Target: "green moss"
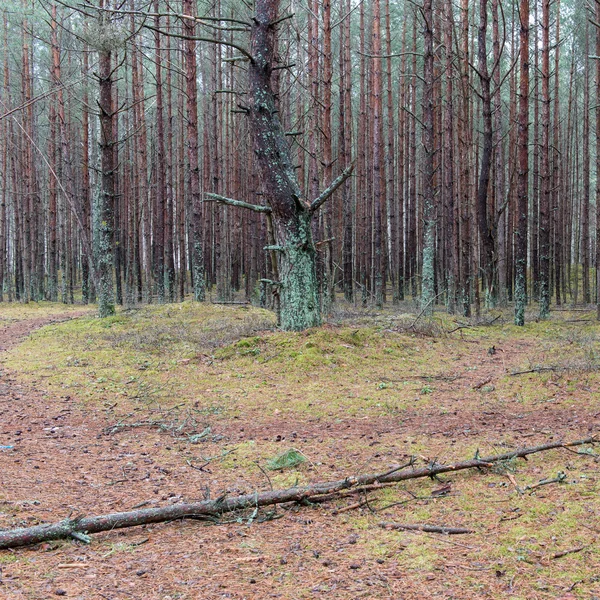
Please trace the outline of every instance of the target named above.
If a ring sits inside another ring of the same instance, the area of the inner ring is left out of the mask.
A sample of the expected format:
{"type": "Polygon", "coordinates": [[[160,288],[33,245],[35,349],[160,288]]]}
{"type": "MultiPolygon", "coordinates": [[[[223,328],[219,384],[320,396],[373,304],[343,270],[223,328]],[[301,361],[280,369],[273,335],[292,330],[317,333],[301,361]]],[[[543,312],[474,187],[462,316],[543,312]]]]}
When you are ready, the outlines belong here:
{"type": "Polygon", "coordinates": [[[13,322],[31,319],[36,319],[76,313],[90,313],[95,310],[95,306],[85,305],[65,304],[56,302],[52,302],[40,301],[40,302],[16,303],[10,303],[6,302],[0,303],[0,322],[13,322]]]}
{"type": "Polygon", "coordinates": [[[14,553],[15,554],[4,554],[0,555],[0,564],[10,564],[17,563],[26,564],[30,561],[28,559],[24,558],[18,554],[14,553]]]}

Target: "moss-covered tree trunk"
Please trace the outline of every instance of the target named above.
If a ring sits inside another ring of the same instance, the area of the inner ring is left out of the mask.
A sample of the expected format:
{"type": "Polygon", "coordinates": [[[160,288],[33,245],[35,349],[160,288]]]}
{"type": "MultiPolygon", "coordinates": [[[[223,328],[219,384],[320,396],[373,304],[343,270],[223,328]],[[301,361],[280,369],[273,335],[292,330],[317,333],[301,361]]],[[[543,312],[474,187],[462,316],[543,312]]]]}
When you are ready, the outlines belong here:
{"type": "Polygon", "coordinates": [[[517,220],[518,224],[515,260],[515,281],[514,285],[515,313],[515,325],[524,326],[524,317],[527,300],[527,272],[528,176],[529,114],[528,108],[529,90],[529,4],[528,0],[520,0],[520,21],[521,25],[520,40],[520,88],[518,128],[518,143],[517,220]]]}
{"type": "Polygon", "coordinates": [[[249,92],[249,105],[243,108],[247,112],[266,205],[257,205],[211,193],[205,194],[208,200],[267,214],[274,231],[274,239],[265,250],[277,257],[272,284],[280,306],[280,326],[285,330],[302,330],[322,324],[316,265],[316,251],[312,235],[311,221],[318,210],[353,173],[353,165],[349,166],[316,198],[309,202],[302,193],[292,160],[292,155],[278,113],[272,74],[277,66],[276,33],[278,25],[288,20],[289,16],[278,18],[279,0],[256,0],[251,29],[251,50],[234,45],[248,59],[249,92]]]}
{"type": "Polygon", "coordinates": [[[433,32],[433,5],[432,0],[425,0],[422,14],[424,19],[424,61],[423,128],[422,140],[424,153],[423,178],[423,246],[422,269],[422,285],[421,304],[423,311],[429,313],[433,312],[433,305],[435,298],[435,273],[434,250],[436,225],[435,220],[434,158],[435,149],[434,144],[434,109],[433,105],[434,73],[433,32]]]}
{"type": "Polygon", "coordinates": [[[99,70],[98,74],[99,84],[100,133],[101,169],[101,185],[97,202],[98,216],[97,222],[98,228],[96,239],[97,245],[95,250],[98,279],[98,313],[101,318],[115,314],[115,304],[113,280],[113,224],[114,216],[113,211],[115,187],[115,167],[114,153],[115,143],[113,137],[114,130],[113,83],[112,52],[103,48],[99,53],[99,70]]]}
{"type": "Polygon", "coordinates": [[[277,244],[280,280],[276,282],[281,300],[281,327],[285,330],[301,330],[321,324],[315,261],[316,252],[310,227],[313,210],[302,194],[294,169],[288,143],[278,115],[271,79],[275,58],[274,48],[278,14],[279,0],[256,0],[252,32],[251,60],[249,66],[250,103],[248,111],[256,156],[267,201],[271,209],[277,244]]]}

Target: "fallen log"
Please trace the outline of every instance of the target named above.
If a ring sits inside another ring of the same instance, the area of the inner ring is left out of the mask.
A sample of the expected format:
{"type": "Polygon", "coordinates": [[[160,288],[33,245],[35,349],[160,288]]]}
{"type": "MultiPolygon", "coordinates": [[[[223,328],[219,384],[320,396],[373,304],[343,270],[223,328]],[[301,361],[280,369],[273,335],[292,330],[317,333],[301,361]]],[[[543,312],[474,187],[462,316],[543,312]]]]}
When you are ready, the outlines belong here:
{"type": "Polygon", "coordinates": [[[495,463],[506,461],[557,448],[565,448],[597,443],[596,436],[570,442],[556,442],[483,458],[478,457],[449,465],[440,464],[434,461],[426,467],[417,469],[412,466],[403,465],[383,473],[367,474],[331,482],[323,482],[280,490],[258,492],[232,497],[224,495],[216,499],[195,503],[171,505],[166,507],[150,508],[96,516],[71,518],[55,523],[11,530],[0,530],[0,549],[5,549],[26,546],[48,541],[73,538],[89,542],[87,535],[99,532],[188,518],[214,520],[223,514],[237,511],[293,502],[306,502],[324,495],[343,491],[351,488],[379,483],[389,483],[434,476],[441,474],[474,468],[489,468],[495,463]]]}

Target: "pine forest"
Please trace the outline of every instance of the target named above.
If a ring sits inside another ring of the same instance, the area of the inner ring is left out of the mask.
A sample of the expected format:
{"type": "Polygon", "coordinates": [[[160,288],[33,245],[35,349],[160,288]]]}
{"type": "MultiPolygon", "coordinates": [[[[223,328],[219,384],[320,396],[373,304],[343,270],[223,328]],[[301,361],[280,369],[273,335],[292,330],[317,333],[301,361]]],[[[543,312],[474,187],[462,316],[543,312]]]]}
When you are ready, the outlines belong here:
{"type": "Polygon", "coordinates": [[[369,2],[310,0],[306,3],[255,2],[139,3],[118,4],[16,3],[3,7],[1,122],[0,292],[2,300],[100,301],[100,314],[112,314],[115,304],[176,302],[189,295],[221,301],[240,299],[280,310],[283,328],[300,329],[319,323],[337,297],[376,307],[410,298],[428,310],[438,304],[462,316],[514,302],[516,322],[521,322],[528,303],[539,302],[539,316],[546,317],[550,306],[597,303],[597,269],[598,123],[600,119],[600,6],[563,0],[451,2],[369,2]],[[261,10],[269,31],[260,31],[258,16],[261,10]]]}
{"type": "Polygon", "coordinates": [[[0,13],[0,600],[45,600],[59,596],[88,600],[303,600],[452,600],[598,600],[600,592],[600,0],[1,0],[0,13]]]}

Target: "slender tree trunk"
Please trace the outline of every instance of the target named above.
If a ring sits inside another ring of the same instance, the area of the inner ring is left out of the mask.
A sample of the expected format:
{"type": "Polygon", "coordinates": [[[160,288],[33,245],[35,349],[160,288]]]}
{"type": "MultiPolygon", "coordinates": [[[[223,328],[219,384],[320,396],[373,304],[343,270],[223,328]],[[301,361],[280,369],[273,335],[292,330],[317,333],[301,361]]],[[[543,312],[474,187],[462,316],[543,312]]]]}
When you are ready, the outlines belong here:
{"type": "Polygon", "coordinates": [[[457,239],[459,232],[459,225],[455,221],[455,212],[456,208],[455,197],[454,168],[454,87],[453,18],[453,7],[452,0],[446,0],[444,4],[444,28],[445,62],[444,66],[445,76],[445,102],[443,106],[443,187],[446,229],[445,233],[447,306],[449,313],[454,313],[456,309],[456,288],[459,276],[458,257],[456,253],[457,239]]]}
{"type": "Polygon", "coordinates": [[[540,201],[540,111],[539,103],[540,89],[539,46],[539,13],[538,6],[539,2],[534,0],[534,16],[533,21],[534,25],[533,48],[533,86],[531,99],[533,104],[533,133],[531,143],[532,149],[531,190],[529,204],[529,235],[530,239],[529,248],[529,262],[531,274],[531,298],[539,301],[539,233],[540,225],[539,221],[540,201]]]}
{"type": "Polygon", "coordinates": [[[559,147],[560,139],[560,105],[559,82],[560,38],[560,0],[556,2],[556,33],[555,66],[554,105],[553,142],[552,205],[554,236],[554,280],[556,304],[561,306],[561,283],[563,274],[562,265],[562,195],[560,189],[561,182],[560,171],[560,165],[561,159],[559,147]]]}
{"type": "MultiPolygon", "coordinates": [[[[323,27],[322,60],[323,64],[322,73],[321,97],[322,101],[322,157],[324,181],[328,182],[332,180],[333,167],[332,114],[332,89],[333,69],[332,48],[331,0],[322,0],[323,27]]],[[[334,299],[334,276],[332,246],[332,222],[333,210],[331,201],[320,211],[323,218],[323,230],[327,241],[324,245],[324,283],[322,291],[322,303],[324,312],[328,312],[330,304],[334,299]]]]}
{"type": "Polygon", "coordinates": [[[542,19],[541,23],[542,41],[542,51],[541,74],[542,83],[541,100],[542,105],[541,114],[542,135],[541,144],[541,187],[540,210],[540,228],[539,241],[540,245],[539,298],[539,314],[542,319],[548,318],[550,302],[550,199],[551,195],[550,164],[550,42],[549,34],[550,30],[550,0],[542,0],[542,19]]]}
{"type": "Polygon", "coordinates": [[[462,169],[461,170],[461,186],[462,190],[460,211],[461,261],[460,297],[463,316],[469,317],[471,313],[471,213],[470,209],[471,201],[471,171],[470,156],[471,152],[470,141],[470,99],[469,64],[469,0],[462,0],[462,38],[461,91],[462,97],[460,143],[462,169]]]}
{"type": "Polygon", "coordinates": [[[355,272],[361,288],[361,299],[364,306],[367,301],[367,272],[368,268],[367,257],[367,152],[366,138],[368,129],[367,124],[367,64],[365,34],[365,4],[361,3],[359,9],[359,39],[360,57],[359,80],[359,110],[357,134],[357,158],[358,162],[357,193],[357,232],[356,265],[355,272]]]}
{"type": "Polygon", "coordinates": [[[374,0],[373,5],[372,34],[372,66],[373,72],[370,103],[372,111],[373,123],[373,191],[374,213],[374,259],[375,301],[377,307],[381,308],[383,304],[384,267],[383,256],[383,224],[382,217],[383,213],[382,206],[384,202],[384,191],[382,187],[382,164],[383,160],[382,153],[383,148],[382,81],[381,54],[381,25],[380,0],[374,0]]]}
{"type": "MultiPolygon", "coordinates": [[[[153,250],[153,267],[156,293],[158,302],[161,303],[165,301],[165,220],[166,194],[165,163],[164,114],[164,104],[162,78],[162,59],[160,25],[160,17],[156,16],[154,20],[155,34],[154,42],[155,46],[156,112],[156,135],[155,168],[156,174],[155,199],[152,242],[153,250]]],[[[159,13],[159,1],[155,0],[154,5],[155,13],[159,13]]]]}
{"type": "MultiPolygon", "coordinates": [[[[175,301],[175,275],[174,252],[174,206],[175,202],[174,191],[173,165],[174,151],[173,85],[172,81],[173,69],[169,68],[167,72],[166,82],[167,104],[167,116],[165,130],[165,173],[166,179],[165,184],[166,192],[165,215],[165,233],[164,278],[165,294],[167,301],[171,303],[175,301]]],[[[174,57],[169,45],[165,50],[167,64],[172,65],[174,57]]],[[[171,18],[167,15],[166,26],[167,31],[171,29],[171,18]]]]}
{"type": "Polygon", "coordinates": [[[418,239],[417,232],[417,162],[416,135],[417,123],[415,115],[417,108],[417,30],[418,26],[416,13],[413,17],[413,31],[412,48],[413,56],[410,83],[410,107],[413,113],[410,119],[409,166],[410,170],[409,179],[409,208],[407,212],[407,269],[411,282],[411,293],[413,300],[417,301],[417,256],[418,252],[417,243],[418,239]]]}
{"type": "MultiPolygon", "coordinates": [[[[48,214],[48,298],[55,303],[58,299],[58,257],[57,234],[57,201],[58,197],[57,188],[57,182],[55,178],[50,178],[49,185],[48,214]]],[[[52,63],[52,86],[57,89],[61,85],[60,60],[60,50],[58,40],[57,6],[53,5],[52,10],[51,33],[52,63]]],[[[50,159],[54,170],[62,180],[62,163],[57,146],[58,128],[58,115],[55,103],[50,106],[50,159]]]]}
{"type": "MultiPolygon", "coordinates": [[[[188,38],[185,43],[185,64],[187,127],[187,143],[189,167],[189,189],[191,210],[192,258],[192,274],[194,297],[195,301],[205,301],[205,285],[203,241],[202,204],[200,190],[200,176],[198,146],[198,121],[197,86],[196,42],[189,38],[194,37],[196,27],[193,21],[186,19],[184,23],[184,31],[188,38]]],[[[195,15],[193,0],[183,0],[183,14],[195,15]]]]}
{"type": "MultiPolygon", "coordinates": [[[[352,152],[352,74],[350,36],[351,18],[351,0],[346,0],[343,6],[348,15],[342,24],[340,46],[340,130],[339,141],[340,157],[344,164],[350,164],[352,152]]],[[[354,294],[353,251],[354,245],[353,206],[351,180],[347,180],[342,187],[343,233],[342,261],[344,298],[349,302],[353,302],[354,294]]]]}
{"type": "Polygon", "coordinates": [[[486,300],[491,307],[495,306],[497,298],[495,259],[495,219],[494,210],[489,208],[488,194],[492,161],[493,141],[491,82],[487,62],[487,46],[488,0],[480,0],[480,21],[478,33],[478,66],[481,90],[483,130],[482,135],[482,146],[477,198],[479,233],[482,247],[483,268],[484,284],[486,292],[486,300]]]}
{"type": "Polygon", "coordinates": [[[423,128],[422,141],[424,154],[423,177],[423,247],[421,308],[429,313],[433,312],[433,306],[435,298],[434,280],[435,276],[434,253],[435,226],[436,228],[435,213],[434,161],[435,150],[434,137],[434,61],[433,46],[434,42],[433,25],[433,0],[425,0],[423,8],[424,30],[424,50],[423,77],[424,81],[423,98],[423,128]]]}
{"type": "Polygon", "coordinates": [[[114,150],[116,142],[113,138],[115,117],[113,105],[113,80],[112,51],[102,50],[99,53],[99,65],[98,76],[100,88],[99,94],[100,124],[99,141],[101,156],[101,185],[97,202],[97,233],[98,246],[96,252],[96,259],[98,275],[98,306],[99,316],[103,318],[115,314],[115,302],[113,282],[114,261],[113,244],[113,233],[115,190],[115,171],[114,150]]]}
{"type": "MultiPolygon", "coordinates": [[[[89,148],[90,143],[89,134],[89,112],[87,108],[89,101],[87,82],[84,87],[83,100],[85,105],[83,109],[82,118],[82,146],[81,169],[81,201],[82,207],[81,211],[83,223],[85,230],[84,234],[87,240],[92,240],[91,229],[91,205],[90,182],[90,171],[89,167],[90,163],[89,148]]],[[[81,261],[82,295],[82,302],[87,305],[91,299],[91,288],[93,284],[90,271],[90,266],[87,252],[83,252],[81,261]]],[[[89,53],[86,51],[83,58],[83,69],[86,74],[89,67],[89,53]]]]}
{"type": "MultiPolygon", "coordinates": [[[[386,272],[389,271],[393,302],[397,304],[398,300],[396,281],[398,248],[398,224],[397,219],[398,205],[396,161],[396,146],[395,141],[396,135],[392,75],[393,70],[392,59],[388,58],[386,70],[387,120],[387,141],[386,174],[387,180],[386,191],[388,223],[386,228],[389,232],[389,242],[387,246],[389,257],[386,272]]],[[[386,55],[391,58],[392,52],[392,32],[390,8],[390,0],[385,0],[386,55]]]]}
{"type": "MultiPolygon", "coordinates": [[[[596,289],[597,319],[600,320],[600,60],[596,60],[596,82],[595,80],[596,92],[595,96],[596,106],[595,116],[596,118],[596,252],[595,256],[596,270],[596,289]]],[[[600,27],[596,27],[596,55],[600,57],[600,27]]],[[[595,19],[600,24],[600,3],[596,3],[595,19]]]]}
{"type": "Polygon", "coordinates": [[[525,310],[527,302],[527,237],[528,215],[528,183],[529,167],[528,163],[529,125],[529,0],[520,0],[519,14],[520,20],[520,86],[518,128],[518,170],[517,193],[518,197],[517,208],[518,221],[516,254],[515,259],[515,325],[523,326],[525,310]]]}
{"type": "MultiPolygon", "coordinates": [[[[405,200],[407,196],[407,179],[406,160],[408,139],[407,130],[407,114],[405,110],[407,84],[405,77],[399,77],[398,88],[399,86],[398,127],[399,132],[398,141],[398,166],[397,171],[399,180],[397,187],[399,197],[398,202],[397,226],[398,232],[397,281],[397,295],[398,301],[403,301],[405,292],[405,200]]],[[[403,22],[402,47],[406,46],[407,19],[403,22]]],[[[401,63],[401,74],[406,73],[406,54],[402,54],[401,63]]]]}
{"type": "Polygon", "coordinates": [[[583,303],[587,305],[591,302],[590,285],[590,120],[589,59],[589,24],[586,20],[584,51],[583,103],[582,136],[582,161],[583,191],[581,213],[581,250],[583,303]]]}
{"type": "Polygon", "coordinates": [[[493,76],[495,86],[494,99],[494,124],[495,160],[494,164],[495,170],[494,178],[495,200],[495,214],[497,237],[496,243],[497,255],[496,267],[498,286],[498,298],[501,305],[505,305],[507,292],[506,259],[506,208],[507,202],[505,180],[505,166],[503,134],[503,106],[501,92],[501,85],[502,79],[500,63],[501,55],[501,50],[499,24],[499,0],[492,0],[493,38],[493,49],[494,63],[498,64],[493,76]]]}

